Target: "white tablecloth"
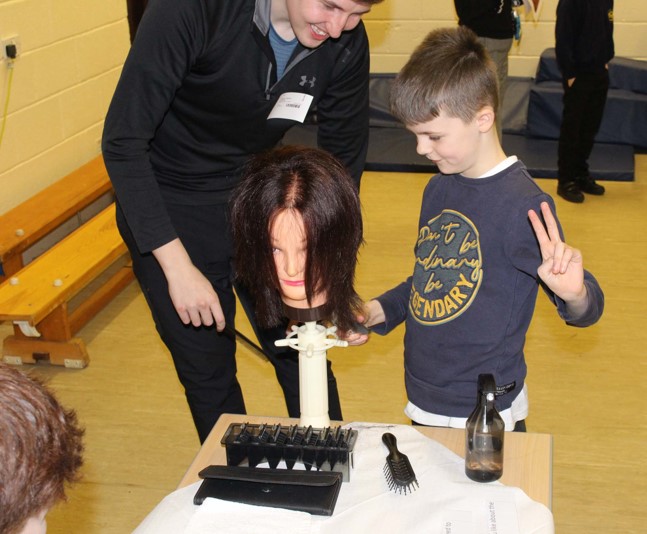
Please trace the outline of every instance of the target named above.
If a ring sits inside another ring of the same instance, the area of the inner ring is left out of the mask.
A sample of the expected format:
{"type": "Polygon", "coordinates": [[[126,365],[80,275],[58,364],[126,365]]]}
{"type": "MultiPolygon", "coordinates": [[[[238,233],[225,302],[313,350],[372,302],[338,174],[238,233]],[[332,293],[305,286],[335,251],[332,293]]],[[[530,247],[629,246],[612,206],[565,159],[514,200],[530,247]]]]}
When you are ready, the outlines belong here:
{"type": "Polygon", "coordinates": [[[464,475],[464,460],[442,445],[424,436],[412,427],[403,425],[383,425],[358,423],[347,425],[359,431],[354,450],[354,464],[349,483],[343,483],[333,517],[323,517],[275,508],[258,507],[207,498],[202,506],[194,506],[191,501],[201,482],[193,484],[168,495],[135,530],[136,534],[276,533],[305,534],[406,533],[473,534],[552,534],[554,530],[552,514],[545,506],[532,500],[519,488],[509,487],[497,482],[484,484],[471,481],[464,475]],[[397,437],[399,450],[408,456],[419,483],[419,489],[405,495],[389,491],[383,470],[388,451],[381,441],[382,433],[389,431],[397,437]]]}

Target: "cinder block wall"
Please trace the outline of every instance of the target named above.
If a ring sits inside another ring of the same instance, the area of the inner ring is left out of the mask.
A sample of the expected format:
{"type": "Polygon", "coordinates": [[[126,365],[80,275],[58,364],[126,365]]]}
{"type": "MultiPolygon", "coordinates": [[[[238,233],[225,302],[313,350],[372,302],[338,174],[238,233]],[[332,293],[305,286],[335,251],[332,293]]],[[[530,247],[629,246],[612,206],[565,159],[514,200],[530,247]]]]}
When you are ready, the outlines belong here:
{"type": "MultiPolygon", "coordinates": [[[[385,73],[398,71],[406,61],[410,53],[429,31],[438,27],[453,26],[457,24],[453,0],[386,0],[374,8],[365,18],[371,44],[372,56],[372,71],[385,73]]],[[[513,46],[510,56],[510,74],[514,76],[534,77],[539,55],[544,49],[554,46],[554,28],[556,7],[559,0],[544,0],[536,23],[531,14],[526,16],[523,8],[518,9],[522,19],[522,38],[519,44],[513,46]]],[[[644,0],[615,0],[615,22],[614,33],[617,55],[643,60],[647,60],[647,7],[644,0]]]]}
{"type": "MultiPolygon", "coordinates": [[[[9,105],[3,142],[0,148],[0,214],[6,211],[100,153],[100,140],[104,117],[129,46],[125,0],[0,0],[0,40],[18,34],[23,51],[14,64],[9,105]]],[[[9,82],[7,61],[0,63],[0,115],[4,108],[9,82]]]]}
{"type": "MultiPolygon", "coordinates": [[[[103,119],[129,46],[125,0],[0,0],[0,40],[18,34],[22,45],[22,53],[14,67],[4,140],[0,149],[0,213],[3,213],[99,153],[103,119]]],[[[372,72],[397,72],[413,49],[432,28],[457,24],[452,0],[386,0],[365,17],[372,48],[372,72]]],[[[557,0],[545,0],[539,22],[524,19],[522,43],[512,49],[510,64],[511,75],[533,77],[540,51],[553,45],[554,17],[557,0]]],[[[647,60],[647,11],[644,0],[617,0],[615,34],[618,55],[647,60]]],[[[9,81],[7,62],[0,62],[0,114],[4,107],[9,81]]]]}

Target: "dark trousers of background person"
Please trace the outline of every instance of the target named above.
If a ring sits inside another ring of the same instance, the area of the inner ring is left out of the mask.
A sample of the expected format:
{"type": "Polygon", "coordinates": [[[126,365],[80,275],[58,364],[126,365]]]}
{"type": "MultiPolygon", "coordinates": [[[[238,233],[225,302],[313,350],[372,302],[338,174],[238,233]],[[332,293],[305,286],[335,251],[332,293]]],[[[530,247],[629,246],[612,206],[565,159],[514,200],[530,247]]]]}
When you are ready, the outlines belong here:
{"type": "Polygon", "coordinates": [[[484,37],[477,37],[486,49],[496,66],[499,91],[499,105],[496,111],[496,127],[500,142],[502,142],[503,117],[502,116],[503,102],[507,88],[508,72],[508,56],[513,43],[513,38],[499,39],[484,37]]]}
{"type": "MultiPolygon", "coordinates": [[[[166,277],[152,253],[140,254],[121,210],[117,205],[117,225],[132,257],[133,270],[151,311],[158,333],[170,352],[179,378],[184,388],[188,404],[202,444],[222,413],[246,414],[241,387],[236,376],[237,368],[235,359],[236,343],[233,335],[217,332],[215,327],[185,325],[181,322],[169,295],[166,277]]],[[[236,302],[232,285],[231,261],[232,245],[227,223],[227,205],[193,205],[166,204],[167,209],[178,235],[194,264],[210,281],[219,297],[227,325],[235,327],[236,302]]],[[[289,416],[298,418],[300,414],[298,352],[288,347],[276,348],[273,341],[286,337],[285,326],[267,330],[257,328],[253,314],[248,316],[265,354],[273,365],[284,394],[289,416]]],[[[329,416],[334,420],[341,420],[342,416],[336,381],[328,361],[329,416]]],[[[253,306],[244,290],[237,290],[245,310],[253,310],[253,306]]]]}
{"type": "Polygon", "coordinates": [[[594,140],[602,120],[609,84],[608,69],[602,72],[579,74],[570,88],[564,79],[563,111],[558,148],[558,175],[559,183],[563,184],[585,178],[589,175],[588,161],[594,144],[594,140]]]}

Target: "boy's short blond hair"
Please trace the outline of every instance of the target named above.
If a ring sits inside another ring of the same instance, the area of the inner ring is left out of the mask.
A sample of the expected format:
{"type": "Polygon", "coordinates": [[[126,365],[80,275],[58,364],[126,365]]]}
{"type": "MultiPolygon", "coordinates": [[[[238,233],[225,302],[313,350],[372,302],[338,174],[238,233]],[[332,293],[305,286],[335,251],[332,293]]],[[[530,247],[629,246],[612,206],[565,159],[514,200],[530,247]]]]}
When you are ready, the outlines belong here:
{"type": "Polygon", "coordinates": [[[434,119],[442,112],[451,117],[458,117],[466,123],[471,122],[478,112],[486,106],[491,106],[495,112],[498,108],[498,84],[495,65],[475,34],[466,27],[460,26],[454,28],[443,28],[432,31],[414,51],[409,60],[396,77],[391,90],[390,104],[393,115],[406,125],[420,124],[434,119]]]}

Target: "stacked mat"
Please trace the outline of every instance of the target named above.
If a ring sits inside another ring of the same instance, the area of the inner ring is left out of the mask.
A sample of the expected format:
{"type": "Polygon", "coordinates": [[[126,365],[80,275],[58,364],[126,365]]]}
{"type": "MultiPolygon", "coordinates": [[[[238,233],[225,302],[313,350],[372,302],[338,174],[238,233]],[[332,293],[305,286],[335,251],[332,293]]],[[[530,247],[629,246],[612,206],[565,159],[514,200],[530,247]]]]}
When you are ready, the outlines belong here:
{"type": "MultiPolygon", "coordinates": [[[[614,58],[609,65],[610,85],[602,123],[596,139],[596,143],[621,144],[647,148],[647,72],[647,62],[623,58],[614,58]]],[[[551,48],[544,51],[541,56],[534,83],[530,89],[528,113],[528,132],[531,136],[553,139],[558,139],[561,121],[563,92],[561,75],[559,71],[555,55],[555,50],[551,48]]]]}
{"type": "MultiPolygon", "coordinates": [[[[535,78],[509,77],[501,113],[503,132],[502,144],[506,153],[520,158],[534,178],[557,178],[557,142],[561,120],[562,98],[561,78],[555,58],[554,49],[547,49],[541,56],[535,78]]],[[[610,64],[611,87],[602,126],[590,159],[590,171],[596,180],[634,181],[634,148],[647,148],[647,73],[647,63],[624,58],[616,58],[610,64]]],[[[394,74],[371,74],[370,87],[369,145],[365,169],[369,171],[437,173],[438,169],[426,158],[417,154],[415,137],[400,124],[389,112],[389,93],[394,74]]],[[[304,124],[295,127],[286,134],[283,143],[316,146],[316,114],[314,110],[304,124]]]]}

